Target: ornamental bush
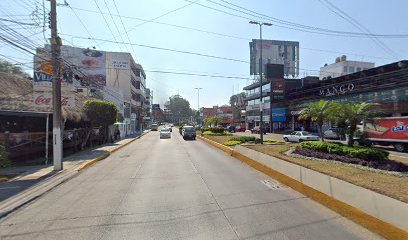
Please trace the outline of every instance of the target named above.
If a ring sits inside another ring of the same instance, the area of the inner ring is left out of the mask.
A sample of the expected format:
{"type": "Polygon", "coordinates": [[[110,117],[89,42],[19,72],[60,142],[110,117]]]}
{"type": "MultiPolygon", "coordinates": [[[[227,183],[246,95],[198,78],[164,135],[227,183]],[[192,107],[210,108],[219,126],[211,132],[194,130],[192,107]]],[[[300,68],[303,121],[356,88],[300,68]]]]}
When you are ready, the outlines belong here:
{"type": "Polygon", "coordinates": [[[223,145],[228,146],[233,146],[241,144],[243,142],[237,141],[226,141],[228,142],[224,142],[223,145]]]}
{"type": "Polygon", "coordinates": [[[238,137],[235,137],[230,139],[230,141],[239,141],[243,143],[251,141],[255,141],[256,138],[252,136],[242,136],[238,137]]]}
{"type": "Polygon", "coordinates": [[[389,152],[383,150],[367,147],[363,147],[359,146],[349,147],[344,145],[333,143],[322,142],[303,142],[299,145],[304,148],[324,153],[336,154],[337,155],[346,156],[352,158],[357,158],[372,161],[382,161],[388,159],[389,152]]]}
{"type": "Polygon", "coordinates": [[[5,168],[10,166],[11,164],[10,160],[9,160],[7,152],[4,146],[0,145],[0,168],[5,168]]]}
{"type": "Polygon", "coordinates": [[[209,129],[211,132],[216,133],[223,133],[224,132],[224,128],[222,127],[213,127],[209,129]]]}
{"type": "Polygon", "coordinates": [[[232,136],[232,134],[230,133],[225,132],[217,133],[210,131],[207,131],[203,132],[203,135],[212,136],[232,136]]]}

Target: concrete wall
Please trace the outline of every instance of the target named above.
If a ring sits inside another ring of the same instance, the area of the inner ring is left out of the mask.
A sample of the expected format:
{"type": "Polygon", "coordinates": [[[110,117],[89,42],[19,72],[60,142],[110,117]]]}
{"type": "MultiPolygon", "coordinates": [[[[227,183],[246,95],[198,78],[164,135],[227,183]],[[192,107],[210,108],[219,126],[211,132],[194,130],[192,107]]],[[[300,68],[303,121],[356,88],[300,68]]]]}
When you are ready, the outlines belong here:
{"type": "Polygon", "coordinates": [[[234,150],[235,151],[264,165],[289,177],[321,192],[329,196],[359,209],[374,217],[408,231],[408,204],[386,196],[341,180],[303,167],[253,150],[240,146],[236,146],[234,150]]]}

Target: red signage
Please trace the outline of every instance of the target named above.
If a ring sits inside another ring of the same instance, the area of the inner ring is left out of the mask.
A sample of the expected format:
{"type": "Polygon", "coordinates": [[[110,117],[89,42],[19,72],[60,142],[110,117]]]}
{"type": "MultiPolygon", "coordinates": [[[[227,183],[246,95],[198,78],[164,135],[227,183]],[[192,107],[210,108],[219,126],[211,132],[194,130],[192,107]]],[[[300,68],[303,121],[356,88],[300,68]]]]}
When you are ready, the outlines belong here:
{"type": "Polygon", "coordinates": [[[364,130],[367,134],[369,138],[391,139],[400,140],[408,140],[408,118],[402,117],[400,118],[392,118],[376,119],[375,124],[368,123],[365,125],[364,130]]]}
{"type": "MultiPolygon", "coordinates": [[[[47,97],[43,95],[40,95],[36,97],[34,101],[35,105],[44,106],[50,106],[52,103],[52,97],[47,97]]],[[[61,105],[64,106],[68,106],[69,104],[69,97],[63,96],[61,98],[61,105]]]]}

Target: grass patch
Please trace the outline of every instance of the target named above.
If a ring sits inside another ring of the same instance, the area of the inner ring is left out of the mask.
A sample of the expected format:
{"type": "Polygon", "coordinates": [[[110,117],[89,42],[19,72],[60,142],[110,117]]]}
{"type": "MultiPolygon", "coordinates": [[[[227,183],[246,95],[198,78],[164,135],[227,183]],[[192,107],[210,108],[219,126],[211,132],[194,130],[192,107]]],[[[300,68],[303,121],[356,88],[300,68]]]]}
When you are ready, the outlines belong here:
{"type": "Polygon", "coordinates": [[[241,141],[229,141],[221,143],[226,146],[234,146],[238,145],[242,143],[241,141]]]}
{"type": "Polygon", "coordinates": [[[300,145],[298,144],[289,144],[285,145],[264,145],[246,146],[249,148],[286,161],[326,174],[351,183],[374,191],[386,195],[404,202],[408,204],[408,177],[391,176],[349,166],[336,164],[328,162],[323,162],[291,157],[284,154],[283,153],[287,151],[292,147],[300,145]]]}
{"type": "Polygon", "coordinates": [[[281,140],[276,140],[268,139],[264,139],[263,142],[266,143],[277,143],[284,144],[285,142],[281,140]]]}
{"type": "Polygon", "coordinates": [[[208,136],[232,136],[233,134],[226,132],[217,132],[205,131],[204,130],[203,135],[208,136]]]}
{"type": "Polygon", "coordinates": [[[221,144],[225,142],[230,141],[232,137],[230,136],[212,136],[204,135],[204,137],[208,139],[216,142],[221,144]]]}

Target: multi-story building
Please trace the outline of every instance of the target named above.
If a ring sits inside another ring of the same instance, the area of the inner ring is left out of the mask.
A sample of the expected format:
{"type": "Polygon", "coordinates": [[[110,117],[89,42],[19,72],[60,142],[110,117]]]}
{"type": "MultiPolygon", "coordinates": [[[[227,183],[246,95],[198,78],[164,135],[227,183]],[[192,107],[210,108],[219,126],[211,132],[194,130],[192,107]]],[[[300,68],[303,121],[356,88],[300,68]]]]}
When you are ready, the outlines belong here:
{"type": "Polygon", "coordinates": [[[356,72],[358,72],[373,68],[375,67],[375,64],[371,62],[353,61],[347,60],[347,56],[343,55],[341,57],[337,57],[335,61],[335,63],[330,64],[326,64],[322,67],[320,69],[319,79],[321,80],[325,80],[338,77],[356,72]]]}
{"type": "Polygon", "coordinates": [[[124,100],[124,118],[127,128],[126,130],[128,134],[136,133],[143,131],[143,125],[145,112],[146,90],[146,75],[141,65],[136,63],[130,53],[114,52],[106,52],[106,63],[107,67],[106,72],[106,86],[120,89],[123,94],[124,100]]]}
{"type": "MultiPolygon", "coordinates": [[[[245,94],[245,129],[251,129],[260,125],[260,99],[261,95],[260,90],[260,81],[255,81],[255,82],[245,87],[244,86],[245,94]]],[[[278,113],[272,111],[273,108],[278,109],[275,106],[275,102],[281,102],[279,101],[271,101],[271,97],[273,96],[273,91],[274,87],[269,78],[263,80],[262,88],[263,116],[263,123],[265,128],[270,130],[283,128],[282,121],[273,121],[272,117],[278,113]]],[[[284,79],[283,82],[283,89],[283,94],[287,94],[288,90],[300,87],[306,85],[316,83],[319,81],[318,77],[309,77],[311,76],[300,79],[284,79]]],[[[286,99],[286,96],[283,97],[286,99]]]]}
{"type": "Polygon", "coordinates": [[[153,98],[152,94],[153,92],[148,88],[146,88],[146,94],[145,109],[144,126],[144,128],[148,128],[151,126],[152,120],[152,104],[153,98]]]}
{"type": "MultiPolygon", "coordinates": [[[[136,133],[142,131],[145,111],[146,89],[146,75],[141,65],[136,63],[130,53],[122,52],[111,52],[66,46],[61,47],[63,89],[67,98],[73,96],[71,92],[75,89],[84,95],[111,102],[115,104],[119,111],[118,119],[123,119],[124,124],[119,125],[120,131],[122,136],[136,133]]],[[[49,65],[49,50],[50,46],[46,45],[43,49],[39,48],[35,57],[35,68],[44,68],[40,71],[35,71],[35,91],[42,91],[43,86],[47,88],[49,80],[45,76],[43,72],[48,72],[45,67],[49,65]]]]}

